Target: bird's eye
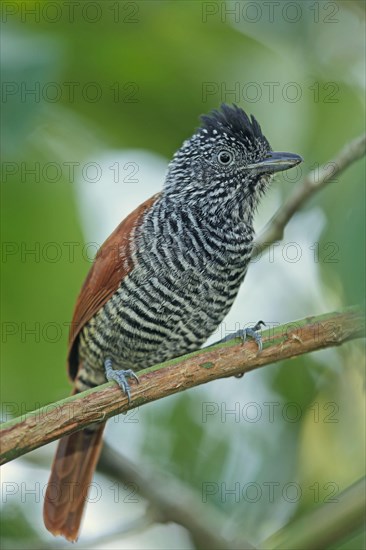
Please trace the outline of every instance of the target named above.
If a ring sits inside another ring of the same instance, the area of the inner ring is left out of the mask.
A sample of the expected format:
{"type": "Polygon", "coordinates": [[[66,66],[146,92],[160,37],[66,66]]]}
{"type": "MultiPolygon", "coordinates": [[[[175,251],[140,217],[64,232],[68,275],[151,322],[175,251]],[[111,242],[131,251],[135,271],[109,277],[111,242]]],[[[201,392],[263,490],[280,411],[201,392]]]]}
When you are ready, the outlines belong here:
{"type": "Polygon", "coordinates": [[[233,159],[233,155],[230,151],[226,150],[222,150],[218,153],[218,157],[217,157],[220,164],[224,166],[228,166],[232,161],[233,159]]]}

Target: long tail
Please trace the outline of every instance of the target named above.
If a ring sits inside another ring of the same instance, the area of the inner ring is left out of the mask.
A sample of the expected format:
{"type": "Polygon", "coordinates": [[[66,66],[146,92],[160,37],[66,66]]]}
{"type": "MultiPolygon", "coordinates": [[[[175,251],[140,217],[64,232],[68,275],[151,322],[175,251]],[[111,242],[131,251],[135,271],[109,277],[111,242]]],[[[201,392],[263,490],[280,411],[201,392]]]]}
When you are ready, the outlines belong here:
{"type": "Polygon", "coordinates": [[[61,439],[59,443],[52,467],[51,474],[47,488],[44,504],[44,522],[47,529],[54,535],[61,535],[70,541],[77,540],[87,494],[99,456],[102,445],[102,435],[106,423],[103,423],[72,434],[61,439]]]}

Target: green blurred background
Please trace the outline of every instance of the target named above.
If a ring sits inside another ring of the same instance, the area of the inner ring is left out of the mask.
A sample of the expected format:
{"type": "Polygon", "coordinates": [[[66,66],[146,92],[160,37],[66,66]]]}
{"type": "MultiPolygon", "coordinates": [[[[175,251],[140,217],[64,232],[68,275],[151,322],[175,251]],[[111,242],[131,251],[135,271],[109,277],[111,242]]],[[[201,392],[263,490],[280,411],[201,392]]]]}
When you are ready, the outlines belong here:
{"type": "MultiPolygon", "coordinates": [[[[161,188],[167,161],[198,124],[198,116],[223,103],[236,103],[257,117],[273,148],[301,154],[305,160],[300,172],[279,177],[259,210],[255,226],[260,229],[301,180],[301,175],[332,158],[344,145],[364,131],[365,58],[364,3],[350,0],[343,2],[224,2],[166,1],[106,2],[2,2],[2,181],[1,185],[2,261],[2,323],[1,400],[4,420],[65,397],[70,390],[65,369],[68,328],[75,300],[96,249],[121,218],[142,201],[161,188]]],[[[248,374],[242,381],[228,378],[142,408],[133,422],[123,417],[109,423],[106,439],[138,463],[147,464],[152,471],[169,472],[194,489],[201,501],[206,482],[220,489],[207,500],[227,517],[227,532],[241,533],[255,544],[358,479],[364,473],[364,348],[358,341],[339,348],[317,353],[248,374]],[[240,490],[255,482],[263,492],[260,498],[226,495],[221,487],[232,488],[239,482],[240,490]],[[302,488],[300,497],[286,496],[288,482],[302,488]],[[276,483],[275,500],[268,498],[268,482],[276,483]],[[208,403],[214,403],[215,414],[205,417],[208,403]],[[273,404],[275,417],[270,418],[268,402],[273,404]]],[[[286,230],[284,242],[252,266],[240,295],[221,332],[259,319],[278,323],[364,301],[364,198],[365,163],[363,159],[354,164],[296,214],[286,230]],[[295,242],[301,258],[294,261],[287,244],[295,242]]],[[[3,468],[3,482],[16,484],[14,495],[4,494],[2,531],[4,548],[23,548],[22,544],[54,544],[41,522],[41,498],[23,495],[20,483],[45,485],[53,445],[3,468]]],[[[139,517],[145,504],[114,503],[107,479],[99,477],[103,496],[88,508],[81,540],[92,546],[94,538],[124,525],[120,517],[139,517]]],[[[116,548],[193,548],[192,542],[184,531],[173,526],[161,526],[118,540],[116,548]]],[[[341,548],[361,548],[361,538],[355,538],[341,548]]]]}

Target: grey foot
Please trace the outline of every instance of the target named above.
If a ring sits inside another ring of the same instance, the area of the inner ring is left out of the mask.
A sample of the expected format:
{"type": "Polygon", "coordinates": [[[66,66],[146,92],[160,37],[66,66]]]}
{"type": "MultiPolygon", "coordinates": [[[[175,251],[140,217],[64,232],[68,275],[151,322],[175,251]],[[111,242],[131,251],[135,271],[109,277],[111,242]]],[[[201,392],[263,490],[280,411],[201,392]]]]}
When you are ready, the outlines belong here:
{"type": "Polygon", "coordinates": [[[139,384],[139,379],[133,371],[132,369],[124,370],[113,370],[113,363],[111,359],[107,358],[104,363],[105,372],[107,380],[110,381],[114,380],[119,385],[123,392],[127,395],[129,404],[131,400],[130,397],[130,387],[127,378],[133,378],[139,384]]]}
{"type": "MultiPolygon", "coordinates": [[[[245,329],[242,329],[233,334],[229,335],[220,341],[223,342],[228,341],[235,338],[241,338],[245,343],[247,336],[248,336],[254,339],[257,344],[259,352],[261,352],[263,347],[261,335],[258,332],[263,324],[264,327],[265,325],[264,321],[259,320],[254,327],[250,327],[245,329]]],[[[235,375],[236,378],[241,378],[244,376],[244,372],[239,374],[235,375]]]]}
{"type": "Polygon", "coordinates": [[[222,339],[220,342],[225,342],[231,340],[235,338],[241,338],[245,342],[248,336],[254,339],[258,346],[259,352],[261,352],[263,347],[261,335],[258,332],[263,324],[265,327],[265,323],[262,321],[258,321],[254,327],[242,329],[233,334],[231,334],[222,339]]]}

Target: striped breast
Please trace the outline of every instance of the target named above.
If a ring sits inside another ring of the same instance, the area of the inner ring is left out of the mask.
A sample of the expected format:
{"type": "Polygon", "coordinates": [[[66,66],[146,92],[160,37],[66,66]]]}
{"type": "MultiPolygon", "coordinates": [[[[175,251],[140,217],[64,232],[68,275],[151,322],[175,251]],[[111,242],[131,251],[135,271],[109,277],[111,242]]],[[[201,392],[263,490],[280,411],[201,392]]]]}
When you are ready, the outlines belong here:
{"type": "Polygon", "coordinates": [[[103,360],[107,357],[111,357],[116,367],[137,370],[148,367],[155,363],[198,349],[215,330],[232,305],[245,274],[250,257],[253,235],[252,227],[244,224],[233,224],[231,220],[209,217],[205,219],[200,211],[188,210],[166,198],[156,202],[146,213],[136,238],[136,245],[131,257],[133,267],[122,280],[117,290],[98,312],[88,322],[80,334],[79,355],[87,372],[82,373],[99,384],[104,382],[103,360]]]}

